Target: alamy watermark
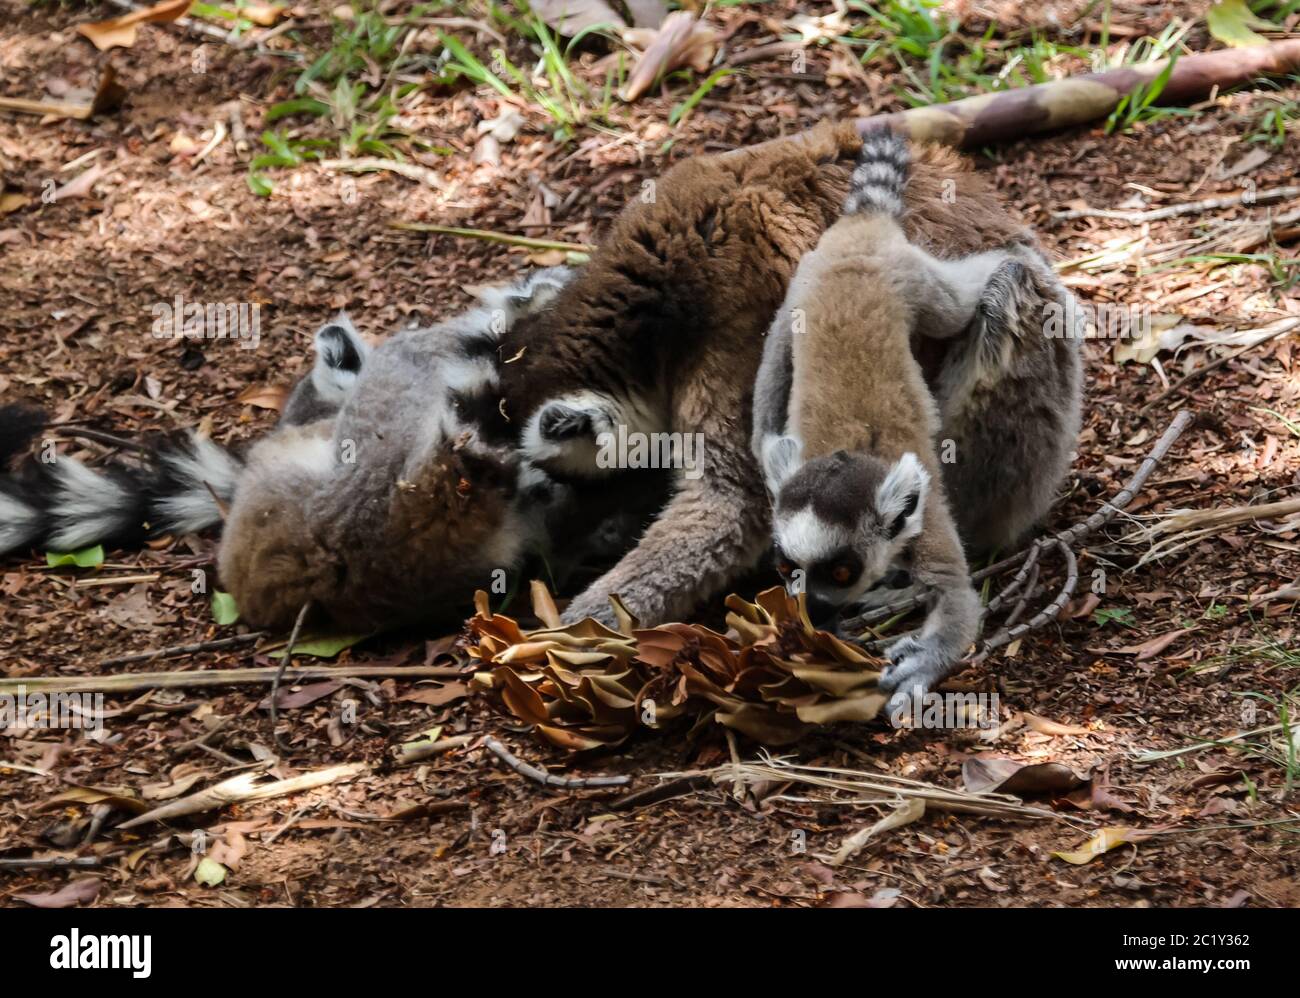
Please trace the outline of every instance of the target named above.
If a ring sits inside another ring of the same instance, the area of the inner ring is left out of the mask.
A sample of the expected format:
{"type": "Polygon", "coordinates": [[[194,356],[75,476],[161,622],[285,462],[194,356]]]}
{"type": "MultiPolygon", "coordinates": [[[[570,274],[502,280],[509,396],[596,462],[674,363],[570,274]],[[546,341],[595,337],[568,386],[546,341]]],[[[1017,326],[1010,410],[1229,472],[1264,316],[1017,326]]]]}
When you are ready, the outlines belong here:
{"type": "Polygon", "coordinates": [[[603,431],[596,436],[598,450],[596,461],[598,467],[604,469],[681,469],[686,479],[695,480],[703,475],[704,447],[704,433],[699,433],[629,431],[624,424],[618,424],[617,432],[603,431]]]}
{"type": "Polygon", "coordinates": [[[998,693],[972,692],[960,693],[914,692],[907,701],[894,709],[889,718],[895,727],[903,726],[928,729],[991,729],[999,724],[1000,701],[998,693]]]}
{"type": "Polygon", "coordinates": [[[238,339],[242,349],[255,349],[261,340],[260,303],[242,302],[188,302],[178,293],[172,302],[158,301],[152,307],[153,322],[152,335],[159,339],[238,339]]]}
{"type": "Polygon", "coordinates": [[[1145,339],[1152,329],[1152,312],[1148,306],[1102,303],[1098,304],[1082,303],[1072,297],[1063,305],[1055,300],[1044,305],[1043,333],[1050,339],[1145,339]]]}
{"type": "Polygon", "coordinates": [[[0,694],[0,730],[14,728],[22,730],[45,729],[80,729],[98,731],[103,728],[104,697],[103,693],[28,693],[25,687],[20,685],[15,693],[0,694]]]}

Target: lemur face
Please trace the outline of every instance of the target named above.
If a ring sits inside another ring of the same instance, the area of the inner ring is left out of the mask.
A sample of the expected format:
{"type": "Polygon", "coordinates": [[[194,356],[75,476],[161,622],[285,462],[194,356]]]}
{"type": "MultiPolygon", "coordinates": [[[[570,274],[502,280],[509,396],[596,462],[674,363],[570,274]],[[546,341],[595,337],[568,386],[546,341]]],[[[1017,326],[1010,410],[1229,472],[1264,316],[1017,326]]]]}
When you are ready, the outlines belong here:
{"type": "Polygon", "coordinates": [[[874,590],[897,588],[908,545],[921,531],[929,476],[915,455],[908,452],[892,465],[869,454],[843,451],[802,462],[799,441],[789,437],[773,437],[764,446],[765,473],[774,502],[773,525],[776,567],[791,594],[806,593],[809,614],[814,623],[825,623],[844,607],[865,601],[874,590]]]}

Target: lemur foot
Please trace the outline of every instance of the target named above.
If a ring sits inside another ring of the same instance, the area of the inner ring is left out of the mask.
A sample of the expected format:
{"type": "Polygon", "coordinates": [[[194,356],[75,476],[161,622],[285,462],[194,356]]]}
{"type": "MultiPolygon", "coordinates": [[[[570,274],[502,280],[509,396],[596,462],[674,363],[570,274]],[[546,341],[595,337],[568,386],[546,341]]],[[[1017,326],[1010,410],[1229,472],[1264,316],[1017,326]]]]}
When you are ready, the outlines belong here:
{"type": "Polygon", "coordinates": [[[904,636],[885,651],[890,663],[882,673],[878,685],[882,692],[892,694],[886,705],[886,715],[895,727],[900,727],[920,711],[922,698],[950,672],[954,660],[936,641],[904,636]]]}
{"type": "Polygon", "coordinates": [[[556,442],[570,440],[576,437],[593,435],[593,420],[591,411],[572,407],[561,403],[551,403],[542,410],[539,421],[539,428],[543,438],[556,442]]]}

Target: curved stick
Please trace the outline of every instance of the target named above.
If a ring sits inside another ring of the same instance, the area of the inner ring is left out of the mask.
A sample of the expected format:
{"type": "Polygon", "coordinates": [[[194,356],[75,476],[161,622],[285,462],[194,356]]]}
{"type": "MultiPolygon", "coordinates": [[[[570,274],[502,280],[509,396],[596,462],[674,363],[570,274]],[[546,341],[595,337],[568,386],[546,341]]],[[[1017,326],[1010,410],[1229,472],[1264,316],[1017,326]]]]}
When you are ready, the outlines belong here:
{"type": "Polygon", "coordinates": [[[301,608],[296,619],[284,652],[284,656],[272,681],[270,696],[270,717],[273,739],[280,748],[287,751],[289,747],[279,734],[277,727],[278,720],[277,707],[278,690],[286,669],[289,664],[305,618],[312,604],[312,600],[308,599],[301,608]]]}

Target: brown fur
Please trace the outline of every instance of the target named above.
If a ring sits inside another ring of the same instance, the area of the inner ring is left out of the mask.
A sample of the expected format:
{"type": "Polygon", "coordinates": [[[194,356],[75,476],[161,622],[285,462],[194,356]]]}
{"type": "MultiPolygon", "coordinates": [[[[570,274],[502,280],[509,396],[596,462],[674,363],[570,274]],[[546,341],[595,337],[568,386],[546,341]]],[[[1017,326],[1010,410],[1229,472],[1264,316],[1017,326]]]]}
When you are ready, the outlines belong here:
{"type": "Polygon", "coordinates": [[[913,574],[923,586],[967,585],[968,573],[964,551],[943,490],[943,471],[934,448],[941,427],[939,410],[919,366],[908,347],[917,325],[907,284],[915,275],[904,273],[877,252],[897,229],[894,220],[868,216],[847,216],[829,230],[799,272],[809,283],[790,305],[804,309],[807,332],[792,337],[795,373],[790,416],[803,445],[803,459],[807,462],[839,450],[864,451],[890,465],[908,452],[915,453],[931,477],[923,511],[923,529],[914,543],[913,574]],[[815,384],[813,394],[802,390],[815,384]]]}
{"type": "MultiPolygon", "coordinates": [[[[726,154],[686,160],[659,179],[653,202],[629,204],[583,274],[562,292],[552,309],[520,325],[511,335],[529,344],[524,357],[502,369],[510,427],[497,428],[504,435],[515,434],[539,405],[567,390],[581,388],[665,398],[662,429],[704,433],[708,453],[702,478],[679,481],[679,490],[637,547],[569,607],[570,619],[589,614],[611,620],[606,596],[617,592],[646,623],[689,615],[699,601],[754,564],[766,543],[767,512],[758,471],[749,449],[752,388],[765,334],[798,262],[839,215],[861,138],[851,124],[827,124],[801,135],[726,154]]],[[[906,194],[908,237],[939,256],[960,256],[1028,238],[984,181],[950,150],[920,145],[906,194]]],[[[926,358],[927,370],[942,358],[942,344],[926,358]]],[[[504,356],[518,352],[508,343],[504,356]]]]}
{"type": "MultiPolygon", "coordinates": [[[[480,420],[479,434],[487,445],[517,443],[526,420],[547,400],[574,388],[632,394],[651,402],[662,429],[704,433],[707,447],[703,477],[679,480],[676,493],[636,547],[574,602],[566,613],[610,618],[607,594],[620,593],[646,624],[681,617],[755,563],[766,543],[768,515],[757,468],[748,448],[752,390],[764,335],[799,260],[839,215],[860,140],[852,125],[825,125],[801,135],[718,156],[694,157],[660,178],[652,203],[635,202],[624,210],[588,266],[542,312],[520,319],[505,335],[495,355],[516,360],[500,365],[500,393],[465,400],[480,420]]],[[[309,597],[345,627],[367,628],[463,606],[488,565],[509,566],[504,538],[517,531],[518,501],[498,469],[468,463],[449,446],[433,456],[411,455],[391,468],[371,468],[361,487],[339,484],[349,469],[331,470],[332,485],[305,471],[264,496],[238,504],[227,526],[220,573],[251,622],[286,627],[309,597]]],[[[945,148],[919,147],[907,193],[909,237],[941,255],[959,255],[1026,237],[982,179],[945,148]]]]}

